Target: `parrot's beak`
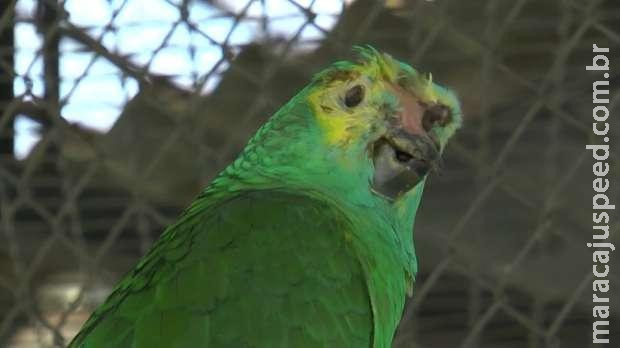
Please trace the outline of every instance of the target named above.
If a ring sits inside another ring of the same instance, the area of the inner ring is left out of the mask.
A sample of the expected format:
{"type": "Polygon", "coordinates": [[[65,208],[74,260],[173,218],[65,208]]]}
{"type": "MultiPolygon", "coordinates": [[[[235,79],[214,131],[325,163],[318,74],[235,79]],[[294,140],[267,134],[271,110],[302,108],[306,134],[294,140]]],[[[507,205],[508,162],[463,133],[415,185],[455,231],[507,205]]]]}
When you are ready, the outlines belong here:
{"type": "Polygon", "coordinates": [[[373,190],[379,194],[391,200],[397,199],[420,183],[430,170],[437,167],[440,160],[441,145],[432,129],[437,126],[442,127],[448,124],[451,118],[449,108],[439,104],[431,104],[425,103],[399,86],[392,86],[392,91],[398,98],[400,102],[400,111],[388,118],[387,132],[373,144],[372,154],[375,171],[372,186],[373,190]]]}

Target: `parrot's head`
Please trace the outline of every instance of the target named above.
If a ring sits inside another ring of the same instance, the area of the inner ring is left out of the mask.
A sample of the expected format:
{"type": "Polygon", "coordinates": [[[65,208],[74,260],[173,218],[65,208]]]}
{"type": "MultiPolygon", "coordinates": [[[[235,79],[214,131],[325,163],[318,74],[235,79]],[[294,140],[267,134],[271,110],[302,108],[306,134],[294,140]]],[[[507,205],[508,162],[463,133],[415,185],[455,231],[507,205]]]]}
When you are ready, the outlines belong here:
{"type": "Polygon", "coordinates": [[[288,102],[257,133],[246,147],[243,154],[224,172],[224,176],[239,178],[246,184],[304,188],[328,192],[356,202],[378,199],[389,202],[399,201],[417,186],[421,189],[427,173],[438,166],[441,154],[447,142],[461,123],[461,114],[458,101],[452,92],[434,83],[430,74],[421,74],[410,66],[372,48],[366,46],[357,48],[360,58],[358,62],[340,61],[315,75],[311,83],[288,102]]]}
{"type": "Polygon", "coordinates": [[[335,160],[344,166],[355,167],[352,163],[361,164],[370,169],[369,186],[373,193],[389,200],[397,200],[421,182],[430,171],[438,166],[441,154],[447,142],[461,123],[461,113],[458,101],[452,92],[434,83],[430,74],[421,74],[414,68],[368,46],[356,48],[361,58],[358,63],[340,62],[316,75],[307,99],[312,108],[324,142],[335,160]]]}

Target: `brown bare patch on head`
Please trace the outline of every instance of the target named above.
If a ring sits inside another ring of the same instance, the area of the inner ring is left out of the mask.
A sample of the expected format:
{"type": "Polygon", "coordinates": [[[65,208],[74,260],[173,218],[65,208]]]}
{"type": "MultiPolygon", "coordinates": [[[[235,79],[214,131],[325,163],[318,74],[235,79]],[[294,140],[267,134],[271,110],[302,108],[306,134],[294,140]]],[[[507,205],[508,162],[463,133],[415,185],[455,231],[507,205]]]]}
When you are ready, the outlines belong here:
{"type": "Polygon", "coordinates": [[[323,111],[327,113],[330,113],[334,110],[332,108],[326,105],[322,104],[320,106],[323,111]]]}
{"type": "Polygon", "coordinates": [[[346,81],[355,79],[360,76],[358,71],[350,70],[338,69],[334,69],[328,71],[320,77],[323,83],[329,84],[338,81],[346,81]]]}

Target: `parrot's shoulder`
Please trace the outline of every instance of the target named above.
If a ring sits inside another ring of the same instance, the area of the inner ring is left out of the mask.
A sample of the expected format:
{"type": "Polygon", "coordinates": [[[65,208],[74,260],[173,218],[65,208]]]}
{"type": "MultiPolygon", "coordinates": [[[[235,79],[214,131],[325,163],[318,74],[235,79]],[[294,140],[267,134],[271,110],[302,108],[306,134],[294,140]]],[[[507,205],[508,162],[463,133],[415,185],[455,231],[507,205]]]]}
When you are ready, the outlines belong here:
{"type": "MultiPolygon", "coordinates": [[[[363,275],[348,244],[353,226],[344,212],[334,203],[305,194],[276,190],[254,190],[214,199],[208,195],[199,197],[177,222],[167,228],[152,248],[120,282],[107,299],[91,316],[70,346],[81,347],[87,336],[97,336],[97,332],[117,332],[118,340],[122,339],[124,329],[127,336],[134,336],[135,322],[154,306],[167,311],[188,306],[217,312],[217,304],[225,299],[231,303],[244,290],[241,284],[247,280],[258,286],[280,293],[285,292],[303,277],[305,272],[315,272],[312,277],[329,277],[329,281],[351,287],[358,287],[363,295],[363,275]],[[284,283],[269,270],[282,267],[281,277],[289,277],[284,283]],[[171,283],[184,296],[169,295],[171,283]],[[242,273],[246,277],[235,280],[234,275],[242,273]],[[322,260],[326,265],[318,266],[314,260],[322,260]]],[[[335,300],[329,306],[344,307],[335,300]]]]}

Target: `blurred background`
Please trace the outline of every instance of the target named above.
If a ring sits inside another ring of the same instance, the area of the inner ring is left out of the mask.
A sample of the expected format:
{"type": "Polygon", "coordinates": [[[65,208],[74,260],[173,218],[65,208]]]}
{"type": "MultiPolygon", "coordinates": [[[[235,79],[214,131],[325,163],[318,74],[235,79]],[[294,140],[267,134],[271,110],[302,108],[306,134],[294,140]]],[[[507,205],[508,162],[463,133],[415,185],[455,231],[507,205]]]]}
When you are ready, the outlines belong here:
{"type": "MultiPolygon", "coordinates": [[[[612,147],[619,138],[620,2],[612,0],[433,0],[238,0],[5,0],[0,2],[0,347],[60,347],[66,345],[89,314],[195,195],[239,152],[258,126],[330,62],[351,57],[351,45],[369,43],[433,75],[435,81],[453,88],[462,100],[466,124],[445,153],[445,169],[429,180],[414,232],[421,266],[414,299],[408,302],[394,347],[591,347],[592,297],[592,254],[586,243],[591,240],[592,160],[584,145],[591,142],[592,82],[602,77],[584,69],[592,60],[592,44],[610,48],[611,114],[612,147]]],[[[620,340],[618,317],[620,290],[618,254],[611,254],[612,342],[620,340]]],[[[620,157],[614,148],[610,174],[612,203],[620,204],[620,157]]],[[[618,211],[613,214],[610,241],[620,246],[618,211]]]]}

